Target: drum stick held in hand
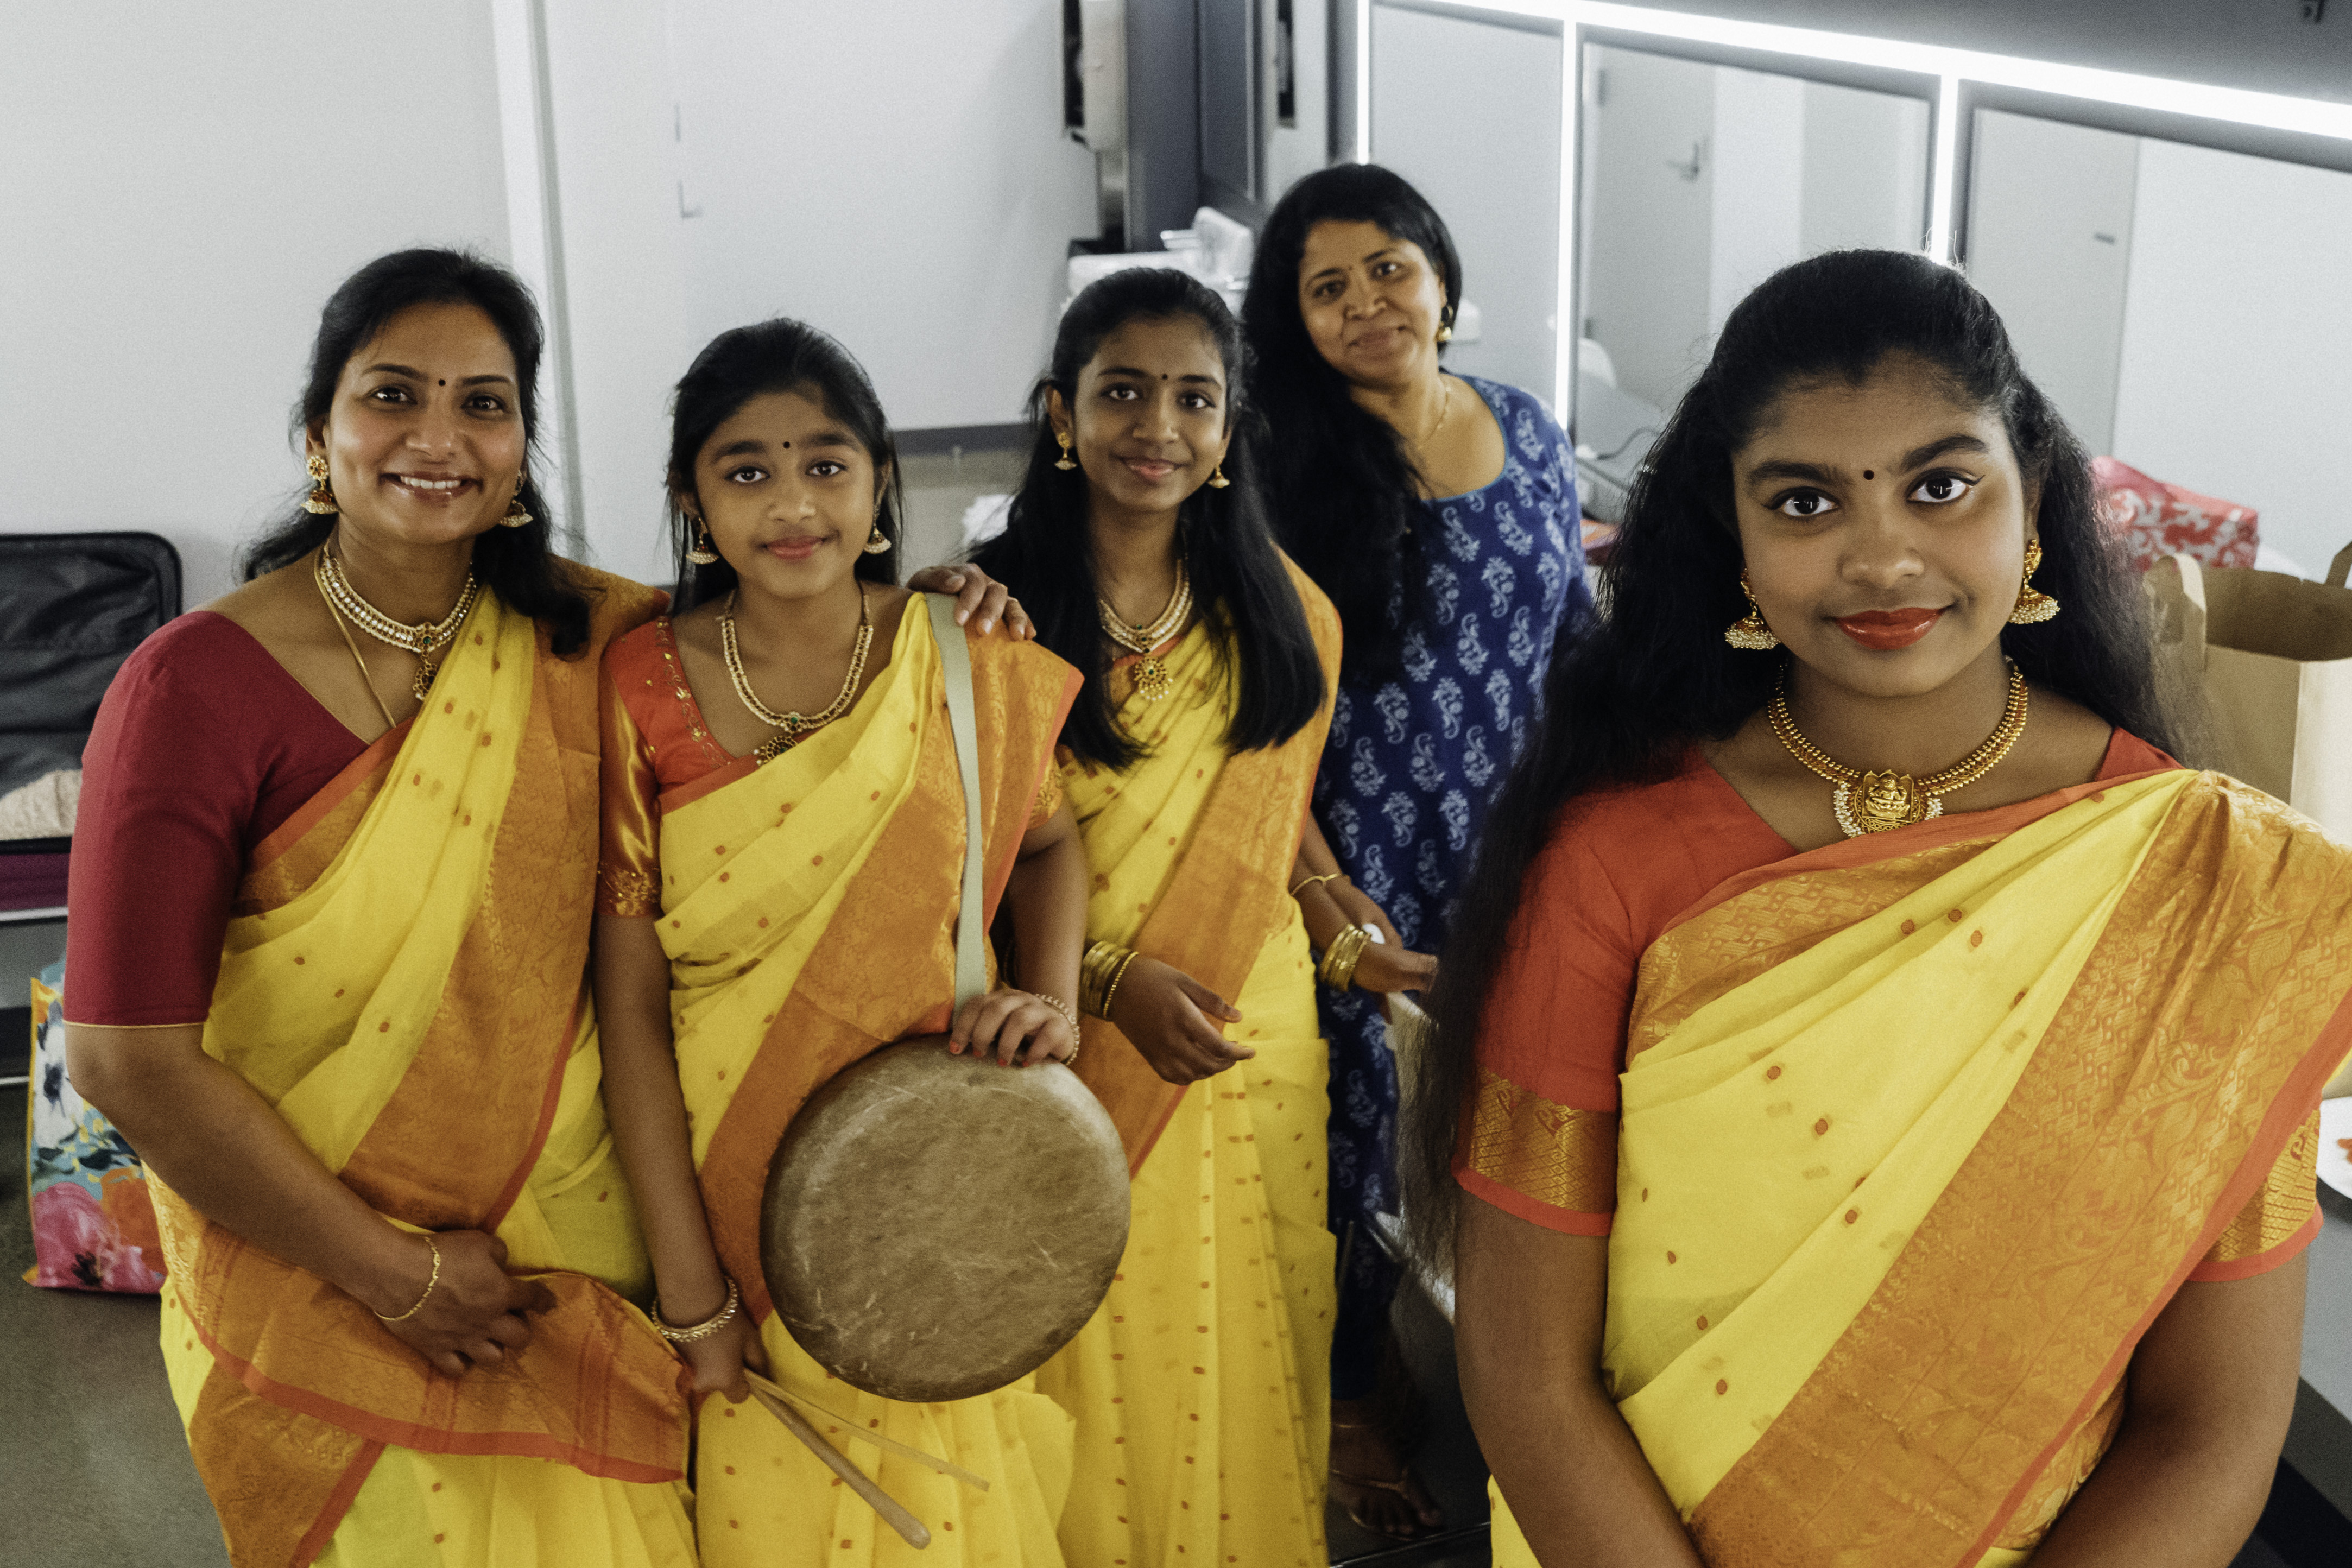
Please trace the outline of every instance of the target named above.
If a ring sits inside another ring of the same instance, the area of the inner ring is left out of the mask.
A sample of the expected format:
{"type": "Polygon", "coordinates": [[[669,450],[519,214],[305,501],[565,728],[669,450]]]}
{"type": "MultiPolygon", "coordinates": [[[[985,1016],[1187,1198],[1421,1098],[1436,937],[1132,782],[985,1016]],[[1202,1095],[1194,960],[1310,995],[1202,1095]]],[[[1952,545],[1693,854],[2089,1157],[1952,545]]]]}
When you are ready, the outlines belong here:
{"type": "Polygon", "coordinates": [[[752,1394],[793,1435],[872,1508],[877,1514],[915,1549],[927,1549],[931,1538],[927,1528],[821,1436],[782,1396],[769,1393],[764,1379],[753,1384],[752,1394]]]}
{"type": "Polygon", "coordinates": [[[887,1436],[877,1431],[857,1426],[854,1422],[746,1368],[745,1377],[751,1385],[793,1403],[810,1415],[824,1417],[835,1425],[847,1436],[919,1464],[983,1492],[990,1490],[990,1481],[966,1468],[887,1436]]]}

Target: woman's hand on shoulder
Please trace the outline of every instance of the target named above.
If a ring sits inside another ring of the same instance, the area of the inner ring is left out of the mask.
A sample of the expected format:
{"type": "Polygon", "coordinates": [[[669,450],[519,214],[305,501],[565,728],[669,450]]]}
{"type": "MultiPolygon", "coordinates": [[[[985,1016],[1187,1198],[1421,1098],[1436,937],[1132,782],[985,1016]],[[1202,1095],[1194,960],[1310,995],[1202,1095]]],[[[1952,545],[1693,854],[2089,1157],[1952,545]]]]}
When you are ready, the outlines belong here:
{"type": "Polygon", "coordinates": [[[496,1365],[530,1344],[534,1331],[528,1314],[552,1309],[556,1300],[545,1285],[506,1272],[507,1247],[493,1236],[473,1229],[415,1237],[408,1281],[388,1281],[373,1294],[403,1297],[397,1300],[362,1300],[378,1315],[415,1313],[383,1322],[385,1329],[448,1376],[461,1376],[475,1365],[496,1365]],[[437,1278],[434,1274],[433,1255],[440,1256],[437,1278]]]}
{"type": "Polygon", "coordinates": [[[1129,961],[1113,996],[1111,1019],[1164,1081],[1183,1086],[1215,1075],[1255,1056],[1254,1048],[1223,1038],[1220,1024],[1239,1022],[1242,1013],[1188,974],[1146,955],[1129,961]]]}
{"type": "Polygon", "coordinates": [[[957,599],[957,624],[971,624],[982,634],[990,631],[1001,622],[1006,637],[1015,641],[1034,639],[1036,635],[1034,625],[1003,584],[996,582],[973,563],[935,565],[919,570],[908,579],[907,586],[914,591],[951,595],[957,599]]]}
{"type": "Polygon", "coordinates": [[[1002,987],[968,1002],[957,1010],[949,1037],[951,1055],[970,1051],[976,1058],[993,1054],[1002,1066],[1025,1066],[1049,1059],[1064,1060],[1075,1054],[1078,1043],[1068,1019],[1059,1008],[1034,993],[1002,987]]]}

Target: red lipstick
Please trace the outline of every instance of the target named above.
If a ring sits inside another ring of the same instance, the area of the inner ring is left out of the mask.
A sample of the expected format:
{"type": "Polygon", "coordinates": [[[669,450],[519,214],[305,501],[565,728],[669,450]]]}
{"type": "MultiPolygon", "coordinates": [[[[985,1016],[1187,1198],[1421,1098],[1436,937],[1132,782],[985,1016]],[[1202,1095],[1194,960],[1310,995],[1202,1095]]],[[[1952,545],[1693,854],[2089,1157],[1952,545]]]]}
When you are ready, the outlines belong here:
{"type": "Polygon", "coordinates": [[[1878,651],[1891,651],[1909,647],[1923,638],[1941,616],[1941,609],[1906,608],[1897,610],[1867,612],[1839,618],[1836,623],[1845,634],[1864,647],[1878,651]]]}

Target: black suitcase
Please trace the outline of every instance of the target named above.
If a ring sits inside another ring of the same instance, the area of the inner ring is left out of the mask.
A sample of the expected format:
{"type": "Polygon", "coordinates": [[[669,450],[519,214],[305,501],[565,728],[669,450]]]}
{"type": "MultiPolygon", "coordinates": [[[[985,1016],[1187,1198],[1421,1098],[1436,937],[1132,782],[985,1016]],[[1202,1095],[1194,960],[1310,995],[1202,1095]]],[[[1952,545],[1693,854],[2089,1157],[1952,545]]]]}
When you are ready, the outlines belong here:
{"type": "Polygon", "coordinates": [[[148,636],[181,612],[182,566],[175,548],[157,534],[135,531],[0,535],[0,795],[58,770],[77,770],[101,699],[123,660],[148,636]]]}

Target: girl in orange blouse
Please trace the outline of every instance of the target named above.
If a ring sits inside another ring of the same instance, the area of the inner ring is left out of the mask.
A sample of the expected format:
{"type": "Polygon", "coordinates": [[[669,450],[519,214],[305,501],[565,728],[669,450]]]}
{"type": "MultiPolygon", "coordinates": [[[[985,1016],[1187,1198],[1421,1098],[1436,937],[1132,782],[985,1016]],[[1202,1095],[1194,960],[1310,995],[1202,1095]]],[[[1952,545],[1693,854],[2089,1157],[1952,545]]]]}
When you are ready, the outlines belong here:
{"type": "MultiPolygon", "coordinates": [[[[604,662],[604,842],[595,966],[614,1133],[642,1210],[660,1298],[656,1313],[702,1394],[697,1456],[698,1529],[705,1564],[897,1563],[909,1549],[758,1405],[744,1405],[746,1365],[770,1373],[805,1405],[963,1466],[994,1483],[985,1493],[871,1447],[852,1456],[938,1536],[992,1563],[1060,1564],[1055,1532],[1071,1470],[1069,1420],[1026,1382],[954,1405],[899,1405],[835,1383],[786,1334],[770,1307],[759,1266],[758,1213],[767,1163],[796,1110],[830,1076],[895,1037],[948,1029],[965,815],[931,620],[894,579],[898,525],[891,443],[870,384],[839,344],[803,324],[777,320],[722,334],[698,358],[678,387],[670,476],[687,609],[615,643],[604,662]]],[[[968,638],[977,715],[987,909],[1003,899],[1017,938],[1024,990],[1003,984],[954,1012],[951,1042],[1013,1066],[1070,1056],[1087,894],[1085,852],[1061,795],[1052,747],[1080,678],[1039,645],[976,635],[968,638]]]]}

